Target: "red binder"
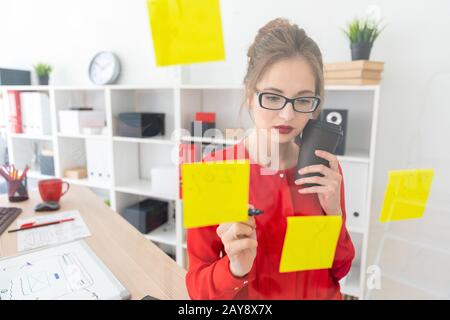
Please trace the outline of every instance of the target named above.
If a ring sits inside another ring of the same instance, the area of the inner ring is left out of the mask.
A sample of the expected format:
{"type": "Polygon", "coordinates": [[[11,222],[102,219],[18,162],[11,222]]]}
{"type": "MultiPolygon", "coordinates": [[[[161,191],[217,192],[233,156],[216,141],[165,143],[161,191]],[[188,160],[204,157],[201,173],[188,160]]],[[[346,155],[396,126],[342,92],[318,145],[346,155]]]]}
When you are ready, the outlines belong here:
{"type": "Polygon", "coordinates": [[[22,133],[22,123],[21,110],[20,97],[20,93],[21,92],[13,90],[15,91],[8,91],[9,102],[10,110],[10,116],[11,132],[14,133],[22,133]]]}

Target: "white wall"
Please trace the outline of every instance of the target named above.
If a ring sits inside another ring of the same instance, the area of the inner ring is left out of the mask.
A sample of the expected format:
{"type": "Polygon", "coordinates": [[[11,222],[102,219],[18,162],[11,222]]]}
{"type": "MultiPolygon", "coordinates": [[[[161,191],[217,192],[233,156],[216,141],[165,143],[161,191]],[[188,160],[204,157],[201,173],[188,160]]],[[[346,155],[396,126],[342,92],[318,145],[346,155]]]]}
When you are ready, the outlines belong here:
{"type": "Polygon", "coordinates": [[[41,0],[37,1],[29,0],[0,0],[0,27],[2,40],[0,54],[0,65],[16,67],[30,67],[38,61],[44,61],[52,64],[55,70],[51,78],[51,84],[74,85],[90,84],[88,77],[88,64],[93,55],[99,51],[106,50],[114,51],[121,59],[123,63],[123,68],[120,82],[130,84],[169,81],[172,68],[159,69],[155,67],[148,16],[146,10],[146,2],[142,0],[90,0],[69,1],[65,0],[41,0]]]}
{"type": "MultiPolygon", "coordinates": [[[[386,61],[381,90],[381,101],[375,173],[375,195],[373,205],[374,212],[379,212],[389,169],[423,166],[436,167],[436,175],[432,199],[445,199],[437,206],[449,214],[450,194],[448,190],[450,154],[448,143],[450,123],[449,117],[450,33],[450,2],[445,0],[396,1],[382,0],[375,1],[357,0],[338,1],[328,0],[301,1],[287,0],[222,0],[221,4],[226,52],[226,62],[199,64],[185,68],[185,76],[191,83],[241,83],[246,61],[245,53],[258,28],[270,19],[281,16],[289,18],[305,28],[321,47],[325,61],[349,60],[350,54],[347,41],[340,30],[355,14],[362,13],[369,4],[377,4],[388,26],[375,43],[371,59],[386,61]],[[427,147],[425,156],[423,147],[419,148],[418,140],[427,147]]],[[[95,52],[102,50],[112,50],[118,54],[123,64],[122,84],[142,84],[171,81],[173,74],[173,68],[157,68],[155,64],[145,0],[81,0],[75,1],[59,0],[0,0],[0,28],[1,32],[0,65],[6,67],[28,67],[38,61],[50,62],[55,68],[51,83],[73,85],[88,84],[87,71],[88,62],[95,52]]],[[[373,237],[370,259],[372,262],[378,246],[377,237],[373,237]]],[[[436,244],[445,238],[444,234],[436,236],[436,244]]],[[[432,217],[435,211],[428,209],[426,215],[432,217]]],[[[440,243],[446,250],[450,249],[448,244],[440,243]]],[[[374,227],[381,230],[374,217],[374,227]]]]}

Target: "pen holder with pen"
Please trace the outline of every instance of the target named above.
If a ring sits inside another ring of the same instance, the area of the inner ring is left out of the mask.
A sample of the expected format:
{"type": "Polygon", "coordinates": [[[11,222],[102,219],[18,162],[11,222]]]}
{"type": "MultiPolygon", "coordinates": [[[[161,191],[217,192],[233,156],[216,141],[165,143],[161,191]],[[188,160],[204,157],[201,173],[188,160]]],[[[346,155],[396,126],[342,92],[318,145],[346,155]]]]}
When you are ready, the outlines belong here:
{"type": "Polygon", "coordinates": [[[7,181],[8,198],[10,202],[19,202],[27,200],[29,198],[28,194],[27,183],[27,178],[25,175],[22,179],[18,179],[7,181]]]}

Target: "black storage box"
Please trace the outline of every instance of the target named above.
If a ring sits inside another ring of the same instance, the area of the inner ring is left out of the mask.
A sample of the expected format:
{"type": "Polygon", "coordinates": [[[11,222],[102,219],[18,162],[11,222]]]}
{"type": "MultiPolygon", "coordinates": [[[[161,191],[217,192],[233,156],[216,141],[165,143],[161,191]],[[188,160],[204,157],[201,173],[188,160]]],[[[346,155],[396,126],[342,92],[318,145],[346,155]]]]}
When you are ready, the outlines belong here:
{"type": "Polygon", "coordinates": [[[124,209],[122,216],[131,224],[139,230],[140,232],[145,234],[150,232],[168,221],[168,202],[151,199],[147,199],[128,207],[124,209]]]}
{"type": "Polygon", "coordinates": [[[31,72],[29,71],[24,70],[10,69],[0,68],[0,85],[31,85],[31,72]]]}
{"type": "Polygon", "coordinates": [[[132,112],[129,113],[120,113],[119,116],[118,134],[121,136],[130,137],[150,137],[158,135],[165,135],[165,113],[154,113],[132,112]]]}
{"type": "MultiPolygon", "coordinates": [[[[203,137],[206,131],[210,129],[214,129],[215,127],[215,123],[213,122],[193,121],[191,123],[191,136],[196,137],[203,137]]],[[[209,134],[208,137],[213,137],[213,135],[209,134]]]]}

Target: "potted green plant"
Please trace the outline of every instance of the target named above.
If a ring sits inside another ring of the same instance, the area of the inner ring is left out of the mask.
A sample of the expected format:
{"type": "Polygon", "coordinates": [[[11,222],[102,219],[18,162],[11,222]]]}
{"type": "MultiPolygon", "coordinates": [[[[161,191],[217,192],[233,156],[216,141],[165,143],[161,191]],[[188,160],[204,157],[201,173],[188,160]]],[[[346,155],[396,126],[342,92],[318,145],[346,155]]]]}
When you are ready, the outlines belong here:
{"type": "Polygon", "coordinates": [[[39,63],[34,66],[34,69],[38,77],[39,86],[40,85],[48,85],[49,81],[49,76],[52,71],[52,66],[48,64],[43,63],[39,63]]]}
{"type": "Polygon", "coordinates": [[[343,30],[346,35],[350,41],[351,53],[352,60],[369,60],[370,55],[372,47],[374,42],[385,27],[381,27],[380,22],[370,17],[365,18],[356,18],[348,24],[347,29],[343,30]]]}

